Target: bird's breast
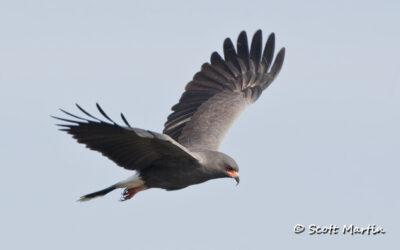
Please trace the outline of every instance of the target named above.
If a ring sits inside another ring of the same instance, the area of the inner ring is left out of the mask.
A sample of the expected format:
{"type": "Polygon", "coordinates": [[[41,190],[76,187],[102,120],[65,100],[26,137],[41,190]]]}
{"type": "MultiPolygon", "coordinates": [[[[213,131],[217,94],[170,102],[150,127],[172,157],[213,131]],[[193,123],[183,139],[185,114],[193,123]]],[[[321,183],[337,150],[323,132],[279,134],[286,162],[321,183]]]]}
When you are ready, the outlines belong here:
{"type": "Polygon", "coordinates": [[[140,174],[142,178],[145,182],[147,187],[156,188],[162,188],[168,190],[175,190],[187,187],[188,186],[201,183],[213,179],[198,165],[176,165],[178,164],[168,165],[165,164],[161,165],[153,165],[149,167],[142,170],[140,174]]]}

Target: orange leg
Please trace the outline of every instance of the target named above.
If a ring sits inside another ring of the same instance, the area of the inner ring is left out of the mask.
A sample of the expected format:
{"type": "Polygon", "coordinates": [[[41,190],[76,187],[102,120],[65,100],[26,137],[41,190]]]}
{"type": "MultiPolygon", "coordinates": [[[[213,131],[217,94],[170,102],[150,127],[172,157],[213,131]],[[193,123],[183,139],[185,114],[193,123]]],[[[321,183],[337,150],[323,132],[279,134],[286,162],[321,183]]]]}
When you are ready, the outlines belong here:
{"type": "Polygon", "coordinates": [[[144,186],[144,185],[142,186],[141,186],[129,189],[125,189],[122,194],[122,196],[120,200],[121,201],[125,201],[130,199],[137,193],[146,189],[148,188],[144,186]]]}

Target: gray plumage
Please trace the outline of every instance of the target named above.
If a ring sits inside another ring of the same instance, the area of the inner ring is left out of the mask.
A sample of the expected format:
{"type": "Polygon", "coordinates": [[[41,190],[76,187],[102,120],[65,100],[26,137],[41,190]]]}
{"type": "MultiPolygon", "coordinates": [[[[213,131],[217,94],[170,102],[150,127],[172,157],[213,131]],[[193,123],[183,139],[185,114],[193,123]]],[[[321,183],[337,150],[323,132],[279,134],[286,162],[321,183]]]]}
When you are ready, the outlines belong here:
{"type": "Polygon", "coordinates": [[[59,117],[53,117],[68,123],[59,125],[79,142],[85,144],[88,148],[98,151],[125,169],[136,170],[138,174],[134,177],[105,189],[82,197],[82,201],[106,194],[116,188],[126,188],[122,200],[130,199],[136,192],[150,188],[162,188],[168,190],[174,190],[201,183],[211,179],[227,177],[234,178],[238,181],[238,166],[232,158],[225,154],[218,152],[218,148],[227,132],[235,120],[245,109],[249,105],[255,102],[264,90],[268,87],[278,74],[282,66],[285,52],[284,47],[279,51],[273,63],[275,40],[274,33],[269,36],[263,50],[261,30],[254,34],[249,50],[246,32],[241,32],[238,38],[236,50],[231,40],[227,38],[224,43],[224,59],[215,51],[211,56],[211,63],[203,64],[200,71],[194,75],[193,80],[188,83],[178,103],[171,108],[173,112],[169,115],[162,134],[137,128],[131,127],[126,118],[121,114],[125,126],[121,126],[108,117],[101,107],[97,104],[97,108],[107,121],[102,120],[90,114],[78,105],[77,106],[88,118],[80,117],[63,110],[65,114],[74,118],[73,120],[59,117]]]}

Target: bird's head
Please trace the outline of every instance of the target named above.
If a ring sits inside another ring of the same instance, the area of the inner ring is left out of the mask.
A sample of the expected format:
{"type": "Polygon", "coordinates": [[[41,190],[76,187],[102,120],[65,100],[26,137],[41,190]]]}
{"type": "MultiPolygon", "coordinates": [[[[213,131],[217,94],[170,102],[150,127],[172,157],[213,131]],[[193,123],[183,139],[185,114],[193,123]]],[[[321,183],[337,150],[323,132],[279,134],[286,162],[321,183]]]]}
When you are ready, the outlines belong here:
{"type": "Polygon", "coordinates": [[[238,185],[240,181],[239,174],[239,168],[237,164],[232,158],[225,154],[221,153],[220,154],[220,161],[218,161],[218,167],[220,171],[224,174],[224,177],[227,177],[235,179],[238,185]]]}
{"type": "Polygon", "coordinates": [[[202,151],[198,153],[201,155],[200,159],[202,159],[203,171],[207,175],[209,179],[222,178],[226,178],[226,177],[235,179],[238,185],[240,181],[238,171],[239,173],[239,168],[236,162],[229,156],[223,153],[215,151],[202,151]]]}

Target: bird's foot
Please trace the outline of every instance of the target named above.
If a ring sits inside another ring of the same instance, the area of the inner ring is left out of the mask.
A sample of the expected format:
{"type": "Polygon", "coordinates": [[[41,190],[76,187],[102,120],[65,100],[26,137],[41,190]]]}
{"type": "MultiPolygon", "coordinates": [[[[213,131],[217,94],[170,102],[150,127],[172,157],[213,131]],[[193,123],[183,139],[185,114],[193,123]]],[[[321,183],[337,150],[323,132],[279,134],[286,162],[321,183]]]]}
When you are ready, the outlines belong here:
{"type": "Polygon", "coordinates": [[[127,187],[124,191],[123,190],[122,196],[120,200],[121,201],[125,201],[130,199],[137,193],[141,191],[146,189],[146,187],[144,186],[140,186],[138,187],[128,189],[127,187]]]}

